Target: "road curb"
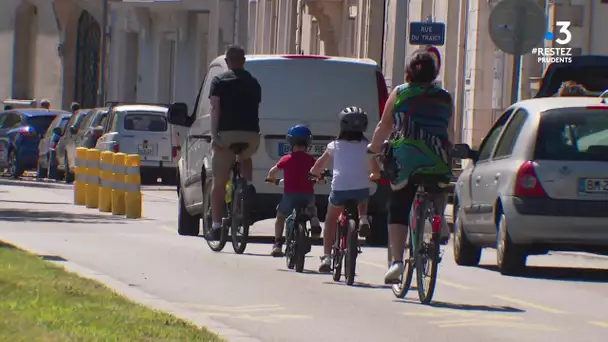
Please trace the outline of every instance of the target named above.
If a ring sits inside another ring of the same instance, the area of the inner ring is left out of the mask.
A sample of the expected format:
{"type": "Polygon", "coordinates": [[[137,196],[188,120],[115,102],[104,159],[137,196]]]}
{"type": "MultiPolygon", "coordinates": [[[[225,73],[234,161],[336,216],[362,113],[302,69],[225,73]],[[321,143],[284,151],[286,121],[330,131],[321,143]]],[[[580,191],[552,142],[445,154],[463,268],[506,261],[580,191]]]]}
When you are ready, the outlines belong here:
{"type": "MultiPolygon", "coordinates": [[[[122,282],[110,276],[90,269],[70,261],[48,261],[82,277],[94,280],[103,284],[119,294],[137,303],[152,309],[162,311],[189,322],[201,328],[206,328],[211,332],[217,334],[222,338],[231,342],[262,342],[261,340],[254,338],[247,334],[219,322],[197,311],[165,300],[147,293],[131,285],[122,282]]],[[[37,252],[15,245],[18,248],[38,256],[37,252]]]]}
{"type": "Polygon", "coordinates": [[[68,190],[72,188],[72,184],[64,184],[54,183],[42,181],[26,180],[19,179],[13,180],[15,179],[0,178],[0,185],[19,186],[39,188],[62,189],[68,190]]]}

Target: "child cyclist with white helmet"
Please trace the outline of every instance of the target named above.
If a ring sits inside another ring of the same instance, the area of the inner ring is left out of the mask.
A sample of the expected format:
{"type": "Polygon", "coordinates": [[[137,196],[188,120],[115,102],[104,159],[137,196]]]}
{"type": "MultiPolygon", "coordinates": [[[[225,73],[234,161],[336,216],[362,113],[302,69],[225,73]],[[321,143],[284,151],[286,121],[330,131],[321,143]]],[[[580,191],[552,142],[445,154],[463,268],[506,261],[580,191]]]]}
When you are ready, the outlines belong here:
{"type": "Polygon", "coordinates": [[[337,220],[344,208],[345,203],[349,200],[355,200],[359,203],[358,208],[360,222],[359,227],[359,234],[363,237],[367,237],[370,233],[370,227],[367,217],[367,204],[369,196],[369,165],[375,166],[370,156],[367,152],[367,140],[364,135],[368,125],[367,113],[363,109],[356,107],[347,107],[339,114],[340,126],[340,132],[336,140],[329,143],[325,152],[316,162],[310,171],[312,175],[319,177],[331,159],[333,159],[333,168],[331,189],[323,234],[324,255],[321,259],[319,272],[326,273],[331,272],[331,253],[337,227],[337,220]]]}
{"type": "Polygon", "coordinates": [[[316,208],[314,202],[314,186],[308,176],[308,172],[315,162],[314,157],[307,153],[307,148],[310,144],[312,140],[312,134],[309,128],[303,125],[296,125],[289,129],[287,136],[287,141],[291,147],[291,153],[284,156],[278,161],[276,165],[269,170],[267,177],[268,180],[274,180],[277,173],[281,170],[283,171],[284,192],[280,203],[277,208],[277,214],[275,224],[275,242],[272,250],[271,255],[275,257],[279,257],[283,255],[282,246],[284,242],[283,233],[286,219],[293,211],[297,203],[301,201],[309,202],[308,213],[311,217],[311,235],[315,237],[319,236],[321,232],[320,222],[316,216],[316,208]]]}

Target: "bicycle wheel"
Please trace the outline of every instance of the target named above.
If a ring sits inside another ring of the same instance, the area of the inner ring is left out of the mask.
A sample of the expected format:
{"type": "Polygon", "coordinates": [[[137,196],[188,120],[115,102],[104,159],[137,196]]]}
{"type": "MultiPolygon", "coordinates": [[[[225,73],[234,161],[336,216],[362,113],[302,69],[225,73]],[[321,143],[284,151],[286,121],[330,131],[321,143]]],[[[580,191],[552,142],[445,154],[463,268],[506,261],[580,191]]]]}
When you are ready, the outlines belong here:
{"type": "Polygon", "coordinates": [[[307,238],[306,233],[306,229],[302,223],[298,223],[297,226],[296,240],[295,249],[295,268],[296,272],[301,273],[304,269],[306,252],[305,251],[306,240],[307,238]]]}
{"type": "Polygon", "coordinates": [[[286,265],[288,269],[294,269],[296,260],[295,257],[295,250],[296,246],[295,235],[296,234],[295,229],[291,229],[287,237],[286,242],[285,254],[286,260],[286,265]]]}
{"type": "Polygon", "coordinates": [[[358,231],[357,222],[354,220],[348,220],[347,227],[347,234],[346,241],[347,245],[346,252],[345,264],[346,278],[346,284],[351,286],[354,282],[356,263],[356,259],[358,255],[358,231]]]}
{"type": "Polygon", "coordinates": [[[231,231],[233,250],[238,254],[242,254],[245,250],[248,242],[249,226],[249,201],[250,201],[247,182],[244,178],[239,178],[236,182],[236,184],[232,198],[232,214],[231,231]]]}
{"type": "Polygon", "coordinates": [[[401,283],[392,285],[392,290],[395,296],[401,299],[405,297],[410,289],[415,265],[414,252],[412,241],[413,241],[412,231],[408,225],[406,235],[406,248],[404,253],[408,260],[404,260],[404,271],[401,277],[401,283]]]}
{"type": "Polygon", "coordinates": [[[428,213],[429,205],[433,204],[425,199],[420,200],[416,213],[416,240],[417,240],[415,261],[416,267],[417,284],[419,299],[422,304],[429,304],[432,300],[436,283],[439,251],[439,241],[438,234],[432,233],[427,233],[425,227],[428,220],[428,213]],[[426,241],[425,237],[429,237],[428,242],[426,241]]]}
{"type": "MultiPolygon", "coordinates": [[[[223,223],[221,230],[221,235],[219,240],[214,240],[209,238],[211,231],[212,224],[211,207],[209,202],[208,208],[204,216],[203,223],[203,235],[210,249],[215,252],[219,252],[223,250],[228,240],[228,228],[223,223]]],[[[207,197],[210,202],[210,195],[207,197]]]]}
{"type": "Polygon", "coordinates": [[[340,281],[342,273],[343,255],[343,249],[345,245],[345,238],[344,229],[339,223],[336,230],[334,243],[332,253],[332,260],[333,280],[337,282],[340,281]]]}

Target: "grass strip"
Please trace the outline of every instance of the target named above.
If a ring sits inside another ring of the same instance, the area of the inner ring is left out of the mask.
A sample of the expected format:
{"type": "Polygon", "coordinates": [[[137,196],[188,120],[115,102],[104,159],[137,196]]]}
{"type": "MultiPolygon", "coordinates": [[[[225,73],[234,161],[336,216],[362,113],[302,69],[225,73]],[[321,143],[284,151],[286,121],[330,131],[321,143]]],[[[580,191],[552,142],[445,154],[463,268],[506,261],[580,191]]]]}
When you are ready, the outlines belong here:
{"type": "Polygon", "coordinates": [[[0,241],[0,341],[27,342],[41,341],[46,342],[63,341],[223,341],[217,335],[188,323],[169,314],[153,310],[126,299],[100,283],[80,277],[9,244],[0,241]]]}

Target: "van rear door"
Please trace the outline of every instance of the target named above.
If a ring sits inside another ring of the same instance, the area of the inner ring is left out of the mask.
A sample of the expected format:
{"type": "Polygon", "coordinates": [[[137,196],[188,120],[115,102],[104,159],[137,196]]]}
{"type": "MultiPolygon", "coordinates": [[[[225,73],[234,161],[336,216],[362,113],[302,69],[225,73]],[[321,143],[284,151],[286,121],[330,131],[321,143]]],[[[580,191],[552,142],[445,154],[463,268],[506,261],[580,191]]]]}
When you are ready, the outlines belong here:
{"type": "Polygon", "coordinates": [[[339,134],[338,115],[346,106],[357,106],[363,108],[369,115],[368,137],[370,137],[374,126],[378,121],[380,113],[379,104],[386,96],[386,87],[382,77],[382,84],[384,95],[379,93],[377,78],[378,68],[373,62],[315,56],[288,56],[284,58],[253,60],[248,62],[247,68],[258,80],[262,88],[262,102],[260,108],[260,123],[263,139],[260,150],[265,152],[268,165],[290,151],[285,139],[288,129],[297,124],[307,125],[313,133],[313,143],[310,147],[310,153],[316,156],[320,156],[329,142],[339,134]]]}
{"type": "Polygon", "coordinates": [[[123,127],[119,127],[120,132],[119,150],[124,153],[133,154],[139,154],[142,161],[172,162],[172,149],[171,132],[164,112],[144,111],[126,111],[122,119],[123,127]]]}

